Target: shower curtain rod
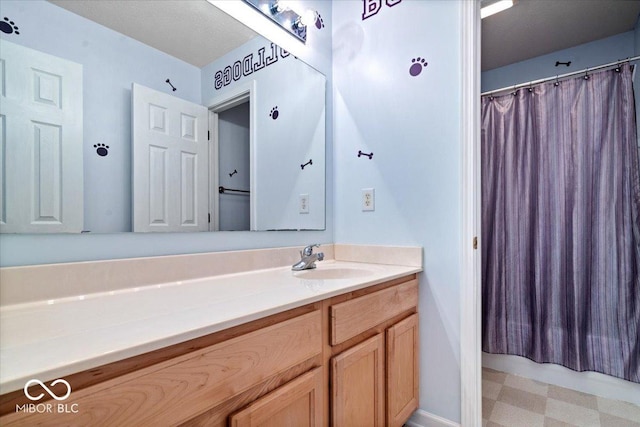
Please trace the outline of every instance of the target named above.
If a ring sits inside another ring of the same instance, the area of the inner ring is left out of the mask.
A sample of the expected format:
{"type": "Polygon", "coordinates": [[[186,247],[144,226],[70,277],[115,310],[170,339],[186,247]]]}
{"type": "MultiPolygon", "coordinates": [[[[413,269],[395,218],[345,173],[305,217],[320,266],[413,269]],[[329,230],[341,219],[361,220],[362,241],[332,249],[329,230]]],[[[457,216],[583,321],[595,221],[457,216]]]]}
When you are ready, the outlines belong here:
{"type": "Polygon", "coordinates": [[[640,56],[634,56],[626,59],[580,70],[568,73],[545,78],[501,88],[481,93],[481,96],[492,95],[507,91],[515,91],[520,88],[527,87],[549,81],[563,79],[571,76],[598,70],[605,68],[611,67],[625,63],[640,60],[640,56]]]}

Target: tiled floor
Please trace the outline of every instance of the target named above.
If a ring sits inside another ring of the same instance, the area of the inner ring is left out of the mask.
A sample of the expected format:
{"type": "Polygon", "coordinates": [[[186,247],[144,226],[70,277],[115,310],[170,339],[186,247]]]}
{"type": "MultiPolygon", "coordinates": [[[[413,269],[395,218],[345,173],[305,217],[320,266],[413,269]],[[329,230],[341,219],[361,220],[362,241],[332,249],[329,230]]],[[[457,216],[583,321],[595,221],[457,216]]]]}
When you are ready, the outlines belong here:
{"type": "Polygon", "coordinates": [[[640,427],[640,407],[624,402],[607,399],[497,371],[483,368],[482,374],[483,426],[492,427],[502,426],[507,427],[554,427],[558,426],[603,427],[640,427]]]}

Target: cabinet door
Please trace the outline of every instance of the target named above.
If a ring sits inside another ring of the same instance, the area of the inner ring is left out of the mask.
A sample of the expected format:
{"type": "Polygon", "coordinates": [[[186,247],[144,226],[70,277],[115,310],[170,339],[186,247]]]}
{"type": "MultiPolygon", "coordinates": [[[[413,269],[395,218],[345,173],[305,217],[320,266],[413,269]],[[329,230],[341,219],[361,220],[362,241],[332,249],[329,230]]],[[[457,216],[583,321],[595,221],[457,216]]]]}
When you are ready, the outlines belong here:
{"type": "Polygon", "coordinates": [[[257,400],[244,409],[230,416],[230,427],[305,427],[320,426],[324,425],[323,414],[322,369],[319,367],[295,379],[257,400]]]}
{"type": "Polygon", "coordinates": [[[385,407],[384,394],[384,338],[381,333],[363,342],[336,356],[332,360],[332,418],[334,427],[369,426],[383,426],[385,421],[384,416],[385,407]]]}
{"type": "Polygon", "coordinates": [[[418,315],[414,314],[387,329],[387,378],[387,423],[388,427],[402,426],[418,406],[419,377],[418,372],[418,315]]]}

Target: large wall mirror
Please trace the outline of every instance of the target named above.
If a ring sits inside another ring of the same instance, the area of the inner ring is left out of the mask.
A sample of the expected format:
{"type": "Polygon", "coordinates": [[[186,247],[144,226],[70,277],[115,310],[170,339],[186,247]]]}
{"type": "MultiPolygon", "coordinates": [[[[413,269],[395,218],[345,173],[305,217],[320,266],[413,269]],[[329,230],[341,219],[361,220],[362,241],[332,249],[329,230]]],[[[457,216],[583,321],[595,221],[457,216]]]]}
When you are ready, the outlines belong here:
{"type": "Polygon", "coordinates": [[[216,231],[247,230],[320,230],[325,228],[325,76],[203,0],[39,0],[23,1],[3,0],[1,5],[0,50],[0,138],[0,233],[216,231]]]}

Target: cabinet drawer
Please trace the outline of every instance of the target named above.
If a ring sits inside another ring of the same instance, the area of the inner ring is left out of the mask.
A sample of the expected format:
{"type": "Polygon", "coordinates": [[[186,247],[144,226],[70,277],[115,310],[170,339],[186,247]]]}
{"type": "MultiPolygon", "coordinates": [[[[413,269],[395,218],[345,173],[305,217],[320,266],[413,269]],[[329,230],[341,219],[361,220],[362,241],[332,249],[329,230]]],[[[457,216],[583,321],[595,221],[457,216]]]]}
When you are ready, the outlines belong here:
{"type": "Polygon", "coordinates": [[[331,324],[331,345],[337,345],[383,322],[417,306],[418,300],[418,283],[416,279],[398,285],[331,306],[330,310],[331,324]]]}
{"type": "Polygon", "coordinates": [[[73,393],[67,401],[78,404],[79,414],[67,414],[12,414],[2,418],[2,425],[37,425],[61,425],[69,423],[75,425],[175,425],[195,416],[266,379],[295,366],[322,352],[321,311],[312,312],[205,348],[140,370],[73,393]]]}

